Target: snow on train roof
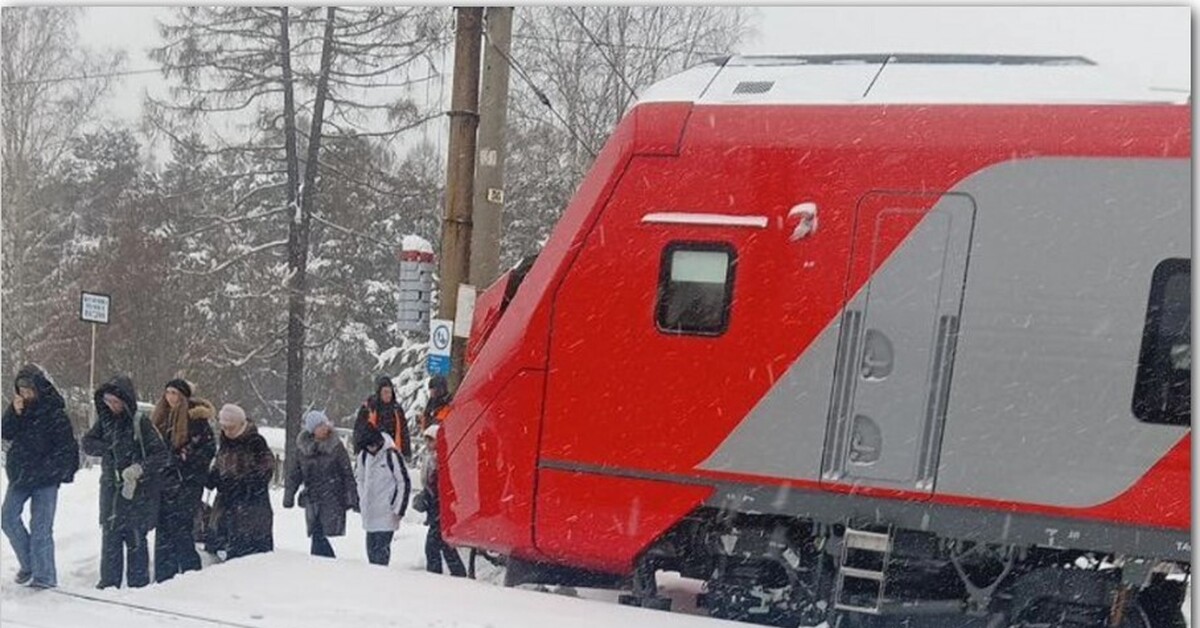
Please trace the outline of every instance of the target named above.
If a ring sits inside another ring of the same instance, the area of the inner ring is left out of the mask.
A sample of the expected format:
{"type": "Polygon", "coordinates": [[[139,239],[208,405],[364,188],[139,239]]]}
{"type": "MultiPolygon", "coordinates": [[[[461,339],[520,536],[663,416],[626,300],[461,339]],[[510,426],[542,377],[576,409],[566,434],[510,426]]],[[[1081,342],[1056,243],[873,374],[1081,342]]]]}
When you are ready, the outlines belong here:
{"type": "Polygon", "coordinates": [[[641,95],[639,102],[681,101],[702,104],[1060,104],[1187,103],[1189,94],[1160,91],[1137,85],[1081,56],[964,55],[930,54],[845,54],[841,55],[767,56],[737,56],[713,60],[654,84],[641,95]]]}

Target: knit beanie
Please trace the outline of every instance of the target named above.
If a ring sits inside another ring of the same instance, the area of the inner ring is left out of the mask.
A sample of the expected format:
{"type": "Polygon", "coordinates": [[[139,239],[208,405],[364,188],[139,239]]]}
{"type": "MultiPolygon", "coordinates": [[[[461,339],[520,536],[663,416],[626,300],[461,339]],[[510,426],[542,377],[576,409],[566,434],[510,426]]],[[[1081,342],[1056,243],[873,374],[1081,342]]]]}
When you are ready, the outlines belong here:
{"type": "Polygon", "coordinates": [[[315,433],[315,431],[320,425],[330,423],[325,413],[319,410],[311,410],[303,415],[303,431],[311,433],[315,433]]]}
{"type": "Polygon", "coordinates": [[[247,423],[246,415],[243,409],[234,404],[225,404],[221,409],[219,413],[219,423],[223,426],[235,427],[247,423]]]}
{"type": "Polygon", "coordinates": [[[180,392],[185,398],[191,398],[193,394],[192,386],[186,380],[179,378],[168,381],[163,388],[173,388],[180,392]]]}

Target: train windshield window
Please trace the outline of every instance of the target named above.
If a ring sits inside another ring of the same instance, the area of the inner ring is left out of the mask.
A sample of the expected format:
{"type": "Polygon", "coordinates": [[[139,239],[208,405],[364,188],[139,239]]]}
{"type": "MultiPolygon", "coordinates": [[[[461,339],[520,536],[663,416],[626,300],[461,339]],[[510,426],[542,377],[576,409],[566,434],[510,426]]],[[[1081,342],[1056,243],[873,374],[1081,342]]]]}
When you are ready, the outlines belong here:
{"type": "Polygon", "coordinates": [[[728,327],[736,256],[732,247],[722,243],[678,243],[670,243],[664,251],[660,277],[656,315],[658,329],[667,333],[702,335],[720,335],[728,327]]]}
{"type": "Polygon", "coordinates": [[[1190,382],[1191,360],[1190,331],[1191,318],[1190,279],[1190,259],[1168,259],[1159,264],[1153,274],[1133,399],[1133,410],[1136,417],[1145,422],[1179,425],[1190,425],[1190,382]]]}

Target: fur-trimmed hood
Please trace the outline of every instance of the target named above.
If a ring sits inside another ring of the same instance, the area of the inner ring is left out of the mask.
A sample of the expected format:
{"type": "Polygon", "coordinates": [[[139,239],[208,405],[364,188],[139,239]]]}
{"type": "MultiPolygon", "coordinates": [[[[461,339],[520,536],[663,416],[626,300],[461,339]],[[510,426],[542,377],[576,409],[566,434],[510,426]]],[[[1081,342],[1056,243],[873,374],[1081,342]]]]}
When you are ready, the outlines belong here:
{"type": "Polygon", "coordinates": [[[211,422],[216,418],[217,414],[214,404],[203,398],[194,397],[189,400],[189,405],[188,416],[190,420],[199,421],[211,422]]]}

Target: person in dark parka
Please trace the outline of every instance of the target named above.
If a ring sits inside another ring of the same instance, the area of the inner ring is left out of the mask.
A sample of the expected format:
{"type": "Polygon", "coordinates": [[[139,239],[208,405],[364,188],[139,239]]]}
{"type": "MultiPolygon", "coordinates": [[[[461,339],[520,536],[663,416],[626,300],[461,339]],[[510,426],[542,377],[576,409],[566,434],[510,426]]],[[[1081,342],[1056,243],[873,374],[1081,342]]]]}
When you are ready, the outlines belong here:
{"type": "Polygon", "coordinates": [[[428,381],[429,398],[420,418],[419,432],[423,434],[429,427],[440,424],[444,418],[446,409],[452,401],[452,397],[449,392],[448,383],[445,377],[441,375],[435,375],[428,381]]]}
{"type": "Polygon", "coordinates": [[[426,563],[426,571],[441,574],[443,558],[452,576],[466,577],[465,567],[456,549],[449,545],[442,536],[440,522],[440,502],[437,472],[436,442],[439,425],[433,425],[424,430],[425,450],[421,473],[423,484],[423,488],[414,500],[414,508],[419,512],[424,512],[426,516],[425,522],[428,527],[425,545],[426,563]]]}
{"type": "Polygon", "coordinates": [[[79,465],[79,451],[70,420],[65,411],[65,402],[44,371],[36,365],[26,365],[19,370],[14,385],[17,394],[3,413],[0,436],[8,446],[5,463],[8,481],[0,516],[1,526],[16,555],[19,568],[15,581],[19,584],[28,584],[35,588],[52,588],[57,586],[53,529],[59,485],[72,482],[79,465]],[[30,502],[30,528],[26,528],[21,516],[26,502],[30,502]]]}
{"type": "Polygon", "coordinates": [[[298,437],[295,456],[287,461],[288,469],[283,504],[284,508],[293,508],[297,490],[304,485],[298,501],[305,510],[307,531],[311,539],[311,555],[335,558],[335,553],[327,538],[345,535],[347,509],[358,509],[358,495],[349,455],[341,441],[334,434],[332,425],[324,413],[314,409],[303,416],[304,429],[298,437]]]}
{"type": "Polygon", "coordinates": [[[136,394],[133,383],[127,376],[118,375],[97,389],[94,396],[97,420],[82,440],[84,452],[101,459],[100,496],[100,522],[102,530],[102,549],[99,588],[120,587],[124,570],[126,584],[131,587],[142,587],[149,583],[149,553],[146,534],[157,524],[162,474],[167,462],[167,448],[148,417],[138,415],[136,394]]]}
{"type": "Polygon", "coordinates": [[[164,582],[179,573],[202,568],[193,533],[195,518],[200,508],[209,467],[216,453],[216,443],[210,422],[215,416],[214,406],[204,399],[194,398],[192,384],[182,379],[174,379],[166,384],[163,393],[151,415],[152,421],[167,445],[169,457],[164,473],[158,524],[155,537],[155,582],[164,582]]]}
{"type": "Polygon", "coordinates": [[[250,554],[273,551],[273,512],[269,497],[269,486],[275,470],[275,459],[266,441],[239,406],[226,403],[219,412],[220,437],[218,450],[206,486],[216,490],[213,508],[217,534],[222,540],[227,560],[250,554]]]}
{"type": "Polygon", "coordinates": [[[406,461],[411,459],[412,450],[407,419],[395,393],[395,389],[390,377],[384,375],[378,377],[375,382],[375,394],[367,399],[358,411],[353,432],[353,441],[356,455],[361,451],[357,444],[366,440],[365,431],[374,430],[389,435],[406,461]]]}

